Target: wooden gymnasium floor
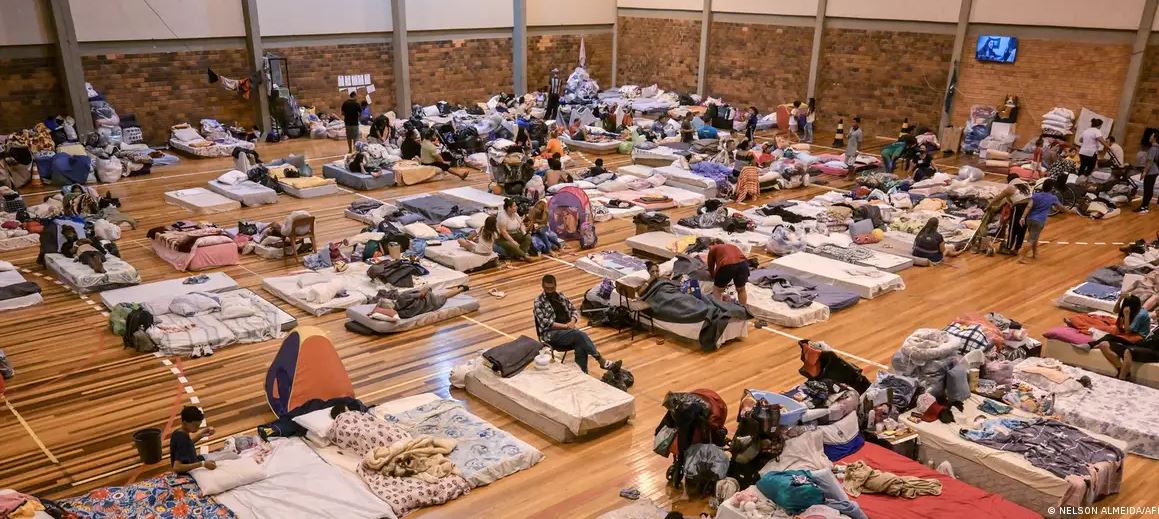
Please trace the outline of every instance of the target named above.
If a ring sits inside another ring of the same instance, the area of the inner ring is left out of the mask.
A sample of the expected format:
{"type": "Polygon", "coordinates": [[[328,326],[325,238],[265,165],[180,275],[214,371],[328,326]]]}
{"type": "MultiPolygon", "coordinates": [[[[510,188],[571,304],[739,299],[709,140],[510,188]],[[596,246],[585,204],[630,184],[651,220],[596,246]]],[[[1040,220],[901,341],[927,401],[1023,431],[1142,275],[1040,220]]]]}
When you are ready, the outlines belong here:
{"type": "MultiPolygon", "coordinates": [[[[240,265],[222,269],[242,285],[264,295],[304,323],[325,329],[337,346],[361,399],[372,404],[425,391],[465,400],[470,410],[545,452],[543,463],[450,503],[420,512],[423,517],[590,517],[628,503],[616,494],[624,487],[637,486],[644,496],[693,516],[706,510],[704,500],[692,501],[666,486],[664,474],[669,462],[651,452],[653,427],[662,416],[661,400],[666,392],[710,388],[735,405],[745,387],[782,390],[800,382],[796,335],[825,341],[853,357],[884,364],[914,328],[939,327],[963,311],[997,311],[1028,324],[1035,337],[1070,313],[1051,304],[1058,295],[1097,267],[1119,261],[1122,256],[1114,244],[1154,235],[1159,215],[1140,216],[1128,213],[1103,223],[1068,215],[1050,220],[1042,239],[1069,243],[1044,245],[1039,263],[1024,266],[1012,258],[965,255],[937,268],[913,268],[902,272],[908,289],[856,305],[827,321],[798,330],[753,329],[748,338],[712,353],[701,352],[690,342],[598,328],[589,330],[604,355],[619,360],[636,375],[637,418],[629,425],[584,443],[559,445],[463,392],[449,388],[448,373],[454,365],[516,336],[535,334],[530,313],[541,275],[551,273],[561,280],[561,290],[576,301],[600,279],[572,267],[576,254],[471,275],[471,293],[483,302],[480,312],[392,337],[366,337],[345,332],[342,312],[315,318],[261,290],[260,279],[296,269],[287,262],[244,256],[240,265]],[[508,293],[501,301],[486,294],[491,287],[508,293]]],[[[215,443],[272,419],[262,391],[266,369],[280,341],[232,346],[203,359],[166,359],[124,351],[93,301],[79,297],[40,275],[47,272],[35,264],[35,248],[4,254],[3,258],[35,273],[26,276],[42,286],[45,304],[0,314],[2,344],[18,373],[9,383],[0,429],[0,486],[60,498],[101,486],[121,484],[163,472],[165,465],[140,466],[130,441],[132,432],[145,427],[173,427],[179,407],[198,400],[217,431],[215,443]]],[[[144,237],[146,229],[192,215],[162,201],[163,191],[202,185],[232,166],[227,159],[200,160],[186,158],[178,165],[159,169],[150,177],[129,179],[98,190],[111,190],[140,224],[119,242],[124,258],[140,270],[144,283],[183,276],[154,255],[144,237]]],[[[347,193],[304,201],[283,195],[277,204],[209,216],[207,220],[224,225],[246,220],[274,220],[294,209],[306,208],[316,216],[320,241],[338,240],[356,233],[362,225],[342,216],[344,207],[362,194],[347,193]]],[[[1158,463],[1130,455],[1121,492],[1100,505],[1157,505],[1151,480],[1159,475],[1158,463]]],[[[304,152],[316,169],[345,151],[342,141],[296,140],[259,148],[266,159],[304,152]]],[[[599,224],[599,250],[629,251],[622,242],[634,232],[629,219],[599,224]]],[[[363,193],[374,198],[389,198],[464,185],[454,178],[436,183],[363,193]]],[[[766,195],[760,200],[811,197],[825,188],[811,187],[766,195]]],[[[607,156],[604,164],[612,168],[631,162],[628,156],[607,156]]],[[[485,187],[485,175],[475,172],[466,184],[485,187]]],[[[858,360],[871,377],[876,366],[858,360]]],[[[672,210],[674,220],[692,210],[672,210]]]]}

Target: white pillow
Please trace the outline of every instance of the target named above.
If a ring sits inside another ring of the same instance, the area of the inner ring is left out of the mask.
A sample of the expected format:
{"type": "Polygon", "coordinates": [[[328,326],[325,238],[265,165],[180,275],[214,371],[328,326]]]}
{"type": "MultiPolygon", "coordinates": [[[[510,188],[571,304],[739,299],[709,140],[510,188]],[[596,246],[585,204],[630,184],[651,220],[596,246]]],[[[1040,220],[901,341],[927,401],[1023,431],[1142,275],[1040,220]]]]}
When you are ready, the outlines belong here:
{"type": "Polygon", "coordinates": [[[588,181],[582,180],[578,180],[573,184],[583,190],[595,189],[598,187],[593,183],[588,181]]]}
{"type": "Polygon", "coordinates": [[[762,475],[768,472],[776,472],[801,469],[808,470],[815,470],[832,467],[832,462],[825,456],[823,448],[823,433],[819,430],[815,429],[786,440],[780,457],[768,463],[758,472],[762,475]]]}
{"type": "Polygon", "coordinates": [[[15,270],[15,268],[13,264],[9,262],[1,260],[0,261],[0,271],[8,271],[15,270]]]}
{"type": "Polygon", "coordinates": [[[330,277],[319,273],[307,273],[309,274],[304,274],[298,277],[297,283],[300,288],[308,287],[308,286],[324,282],[329,281],[330,277]]]}
{"type": "Polygon", "coordinates": [[[255,316],[255,309],[250,305],[244,302],[235,300],[223,302],[220,314],[220,319],[234,319],[255,316]]]}
{"type": "Polygon", "coordinates": [[[169,304],[169,311],[175,314],[188,317],[200,313],[204,313],[221,308],[220,301],[208,294],[195,292],[194,293],[186,294],[175,297],[169,304]]]}
{"type": "Polygon", "coordinates": [[[236,185],[248,179],[246,174],[238,170],[231,170],[217,177],[217,182],[228,185],[236,185]]]}
{"type": "Polygon", "coordinates": [[[475,229],[480,229],[484,226],[487,219],[489,215],[483,212],[479,212],[469,216],[468,219],[468,226],[475,229]]]}
{"type": "Polygon", "coordinates": [[[624,191],[628,190],[628,186],[625,181],[617,179],[605,182],[597,186],[597,189],[602,192],[607,193],[619,191],[624,191]]]}
{"type": "Polygon", "coordinates": [[[443,221],[441,225],[451,229],[461,229],[469,226],[470,215],[462,215],[449,218],[443,221]]]}
{"type": "Polygon", "coordinates": [[[334,419],[331,416],[331,407],[322,409],[298,416],[291,419],[298,425],[306,429],[310,440],[323,446],[329,445],[328,434],[334,423],[334,419]]]}
{"type": "Polygon", "coordinates": [[[190,128],[173,129],[173,136],[180,141],[185,142],[197,141],[202,139],[202,137],[195,129],[190,128]]]}
{"type": "Polygon", "coordinates": [[[426,224],[421,222],[417,222],[404,226],[405,231],[413,237],[421,239],[434,239],[438,237],[438,233],[433,228],[426,224]]]}
{"type": "Polygon", "coordinates": [[[435,117],[440,115],[438,107],[434,105],[430,105],[423,108],[423,115],[427,117],[435,117]]]}
{"type": "Polygon", "coordinates": [[[247,457],[233,460],[225,460],[216,462],[217,468],[213,470],[200,468],[190,471],[190,475],[194,478],[203,494],[207,496],[215,495],[242,486],[257,482],[265,479],[267,475],[263,468],[254,459],[247,457]]]}

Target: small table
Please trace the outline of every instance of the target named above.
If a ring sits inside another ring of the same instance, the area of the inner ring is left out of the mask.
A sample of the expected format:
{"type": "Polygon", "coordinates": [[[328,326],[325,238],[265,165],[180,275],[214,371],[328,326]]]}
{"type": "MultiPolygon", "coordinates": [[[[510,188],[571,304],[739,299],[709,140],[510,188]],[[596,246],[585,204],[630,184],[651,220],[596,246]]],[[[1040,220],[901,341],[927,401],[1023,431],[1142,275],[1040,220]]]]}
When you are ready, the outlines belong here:
{"type": "Polygon", "coordinates": [[[900,436],[878,436],[876,432],[864,432],[866,440],[914,460],[918,460],[919,435],[915,432],[911,431],[910,433],[900,436]]]}

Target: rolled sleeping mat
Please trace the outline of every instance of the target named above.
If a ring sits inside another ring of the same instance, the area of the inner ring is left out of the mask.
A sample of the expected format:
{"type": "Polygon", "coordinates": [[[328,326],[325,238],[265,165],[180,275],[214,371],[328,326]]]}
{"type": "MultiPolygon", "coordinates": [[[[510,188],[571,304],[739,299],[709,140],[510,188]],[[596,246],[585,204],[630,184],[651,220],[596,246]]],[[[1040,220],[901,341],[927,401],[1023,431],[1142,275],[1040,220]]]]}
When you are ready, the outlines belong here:
{"type": "Polygon", "coordinates": [[[991,160],[985,160],[985,165],[987,168],[1008,169],[1010,168],[1011,164],[1009,160],[991,160]]]}

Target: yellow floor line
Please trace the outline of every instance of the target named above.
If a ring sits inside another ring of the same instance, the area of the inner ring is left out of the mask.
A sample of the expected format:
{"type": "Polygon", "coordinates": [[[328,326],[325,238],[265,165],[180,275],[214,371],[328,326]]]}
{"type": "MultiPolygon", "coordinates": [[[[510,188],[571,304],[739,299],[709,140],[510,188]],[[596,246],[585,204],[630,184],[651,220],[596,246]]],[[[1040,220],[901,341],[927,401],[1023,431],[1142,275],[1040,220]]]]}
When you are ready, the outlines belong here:
{"type": "Polygon", "coordinates": [[[460,316],[461,318],[483,327],[500,334],[510,339],[515,339],[516,337],[500,330],[480,321],[467,316],[460,316]]]}
{"type": "Polygon", "coordinates": [[[0,398],[37,445],[53,464],[59,464],[59,460],[54,456],[31,427],[28,423],[5,396],[0,395],[0,398]]]}

